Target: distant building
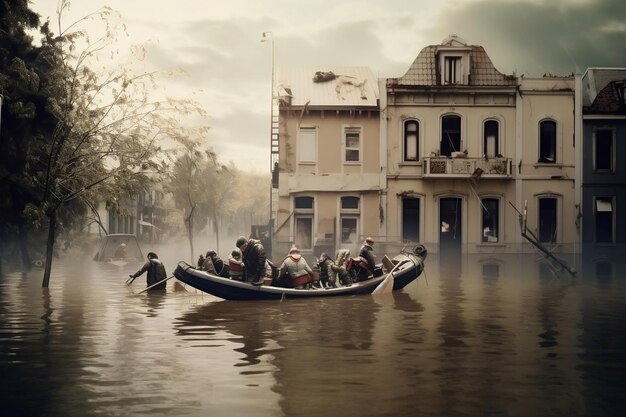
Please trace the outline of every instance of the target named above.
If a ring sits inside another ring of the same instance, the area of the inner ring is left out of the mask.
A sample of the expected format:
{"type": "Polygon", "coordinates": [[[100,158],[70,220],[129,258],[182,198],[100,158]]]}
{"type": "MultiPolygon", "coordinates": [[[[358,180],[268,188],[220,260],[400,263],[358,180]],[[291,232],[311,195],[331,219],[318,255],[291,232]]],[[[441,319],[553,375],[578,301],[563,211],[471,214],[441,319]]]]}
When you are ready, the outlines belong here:
{"type": "Polygon", "coordinates": [[[626,68],[588,68],[582,78],[583,132],[582,221],[583,229],[582,238],[584,252],[622,253],[626,239],[626,170],[619,165],[626,157],[626,76],[626,68]]]}

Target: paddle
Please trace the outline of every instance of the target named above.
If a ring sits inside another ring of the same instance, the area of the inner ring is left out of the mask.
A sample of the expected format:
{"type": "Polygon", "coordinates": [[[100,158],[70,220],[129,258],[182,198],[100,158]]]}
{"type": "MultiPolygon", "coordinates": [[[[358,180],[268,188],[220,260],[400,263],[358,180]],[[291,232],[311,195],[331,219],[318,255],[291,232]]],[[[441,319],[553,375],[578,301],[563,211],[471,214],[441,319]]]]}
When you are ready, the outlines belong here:
{"type": "Polygon", "coordinates": [[[174,278],[174,275],[173,275],[169,277],[157,282],[157,283],[151,285],[147,287],[143,290],[138,293],[139,294],[140,294],[147,291],[148,290],[172,278],[174,278]]]}
{"type": "Polygon", "coordinates": [[[391,270],[387,275],[385,279],[375,288],[371,295],[376,295],[385,293],[389,293],[393,291],[393,287],[394,281],[393,273],[403,262],[398,262],[391,270]]]}

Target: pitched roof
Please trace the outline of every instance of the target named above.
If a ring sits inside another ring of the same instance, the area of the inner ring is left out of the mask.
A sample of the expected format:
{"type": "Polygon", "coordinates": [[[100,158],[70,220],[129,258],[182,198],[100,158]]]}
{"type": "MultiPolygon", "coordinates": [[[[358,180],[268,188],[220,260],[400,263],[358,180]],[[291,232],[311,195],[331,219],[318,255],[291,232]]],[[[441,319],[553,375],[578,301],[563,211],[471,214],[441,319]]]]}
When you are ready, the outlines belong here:
{"type": "Polygon", "coordinates": [[[276,93],[280,99],[291,98],[291,106],[343,107],[377,107],[379,95],[378,83],[371,70],[367,67],[325,67],[317,69],[305,69],[283,68],[278,69],[276,93]]]}

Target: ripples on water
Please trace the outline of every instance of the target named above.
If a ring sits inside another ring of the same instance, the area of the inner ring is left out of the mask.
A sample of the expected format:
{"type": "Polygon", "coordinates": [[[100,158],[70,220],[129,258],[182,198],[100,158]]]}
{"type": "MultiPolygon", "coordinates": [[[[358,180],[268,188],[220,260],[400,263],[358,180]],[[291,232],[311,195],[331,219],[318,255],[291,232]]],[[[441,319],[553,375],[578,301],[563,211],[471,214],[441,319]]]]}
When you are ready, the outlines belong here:
{"type": "Polygon", "coordinates": [[[581,265],[578,278],[556,274],[534,255],[492,258],[466,256],[459,262],[439,261],[435,255],[427,259],[426,275],[400,293],[376,298],[370,296],[277,302],[228,302],[195,292],[170,279],[167,293],[137,294],[145,285],[145,277],[138,278],[130,289],[124,285],[125,277],[138,266],[122,268],[89,262],[76,266],[57,261],[49,290],[40,289],[41,271],[8,274],[0,279],[0,415],[49,416],[126,415],[181,416],[615,416],[625,415],[626,339],[626,278],[623,265],[612,259],[581,265]]]}

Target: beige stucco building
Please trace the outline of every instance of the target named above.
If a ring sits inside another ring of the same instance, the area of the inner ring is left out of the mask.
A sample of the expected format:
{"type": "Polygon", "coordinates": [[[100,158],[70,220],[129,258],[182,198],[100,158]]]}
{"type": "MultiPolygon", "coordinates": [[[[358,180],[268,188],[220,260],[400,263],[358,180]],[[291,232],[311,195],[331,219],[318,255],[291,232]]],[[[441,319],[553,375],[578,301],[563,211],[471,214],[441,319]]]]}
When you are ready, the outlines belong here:
{"type": "Polygon", "coordinates": [[[473,253],[510,253],[534,250],[522,236],[518,212],[526,212],[527,231],[550,250],[575,253],[579,246],[578,216],[579,198],[576,192],[575,147],[578,134],[575,111],[575,76],[530,78],[504,74],[497,70],[482,47],[468,44],[455,35],[438,44],[424,47],[402,77],[376,80],[367,68],[332,69],[332,75],[319,73],[315,82],[315,70],[282,71],[279,76],[280,120],[279,196],[276,213],[275,244],[283,254],[293,243],[315,255],[343,247],[356,250],[365,236],[374,236],[379,253],[391,252],[421,241],[431,252],[447,249],[473,253]]]}

